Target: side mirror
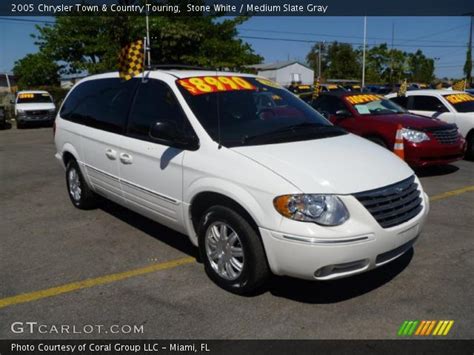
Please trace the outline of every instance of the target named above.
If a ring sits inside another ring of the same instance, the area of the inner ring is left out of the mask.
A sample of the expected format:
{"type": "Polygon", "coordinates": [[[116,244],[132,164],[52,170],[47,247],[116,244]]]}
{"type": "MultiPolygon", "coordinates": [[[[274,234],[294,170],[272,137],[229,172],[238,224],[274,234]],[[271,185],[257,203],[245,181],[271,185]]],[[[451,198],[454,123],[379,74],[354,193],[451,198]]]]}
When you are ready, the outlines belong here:
{"type": "Polygon", "coordinates": [[[176,124],[171,121],[159,121],[154,123],[151,127],[149,132],[149,136],[154,140],[176,148],[190,150],[197,150],[199,147],[199,141],[197,137],[183,137],[179,131],[176,124]]]}
{"type": "Polygon", "coordinates": [[[352,116],[350,112],[347,110],[344,109],[336,111],[335,116],[338,118],[346,118],[352,116]]]}
{"type": "Polygon", "coordinates": [[[439,112],[448,112],[447,108],[442,104],[438,104],[436,107],[436,111],[439,112]]]}
{"type": "Polygon", "coordinates": [[[178,131],[175,123],[167,121],[163,122],[159,121],[153,124],[150,129],[149,134],[151,138],[164,141],[174,141],[178,135],[178,131]]]}

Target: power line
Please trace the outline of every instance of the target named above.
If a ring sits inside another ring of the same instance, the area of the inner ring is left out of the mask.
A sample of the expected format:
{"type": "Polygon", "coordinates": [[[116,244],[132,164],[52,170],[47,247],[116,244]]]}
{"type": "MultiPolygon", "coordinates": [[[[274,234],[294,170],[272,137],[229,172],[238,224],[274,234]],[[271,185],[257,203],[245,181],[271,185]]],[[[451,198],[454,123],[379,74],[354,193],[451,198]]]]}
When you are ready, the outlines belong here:
{"type": "MultiPolygon", "coordinates": [[[[325,37],[347,38],[360,39],[360,36],[341,35],[324,33],[304,32],[285,31],[273,30],[258,29],[244,28],[238,28],[239,31],[257,32],[266,33],[272,33],[296,35],[316,36],[325,37]]],[[[423,40],[420,42],[432,42],[437,43],[441,42],[452,43],[454,42],[447,40],[423,40]]],[[[391,38],[379,37],[372,37],[368,36],[367,39],[374,40],[380,40],[389,41],[391,38]]],[[[408,41],[412,42],[417,40],[414,39],[399,38],[397,40],[408,41]]],[[[458,27],[464,27],[467,25],[457,26],[458,27]]],[[[428,36],[436,35],[437,34],[432,34],[428,36]]],[[[449,29],[444,32],[451,31],[449,29]]]]}
{"type": "MultiPolygon", "coordinates": [[[[269,37],[253,36],[246,36],[238,35],[237,37],[244,39],[254,39],[261,40],[280,41],[290,42],[309,43],[314,43],[318,40],[307,40],[303,39],[283,38],[269,37]]],[[[422,45],[402,44],[398,43],[393,45],[396,47],[400,47],[421,48],[465,48],[465,45],[422,45]]],[[[359,42],[338,42],[340,43],[354,45],[361,46],[364,44],[359,42]]],[[[372,44],[374,45],[367,45],[373,47],[378,45],[372,44]]]]}
{"type": "Polygon", "coordinates": [[[54,24],[57,22],[53,21],[43,20],[27,19],[13,18],[0,17],[0,21],[6,21],[24,23],[41,23],[50,24],[54,24]]]}

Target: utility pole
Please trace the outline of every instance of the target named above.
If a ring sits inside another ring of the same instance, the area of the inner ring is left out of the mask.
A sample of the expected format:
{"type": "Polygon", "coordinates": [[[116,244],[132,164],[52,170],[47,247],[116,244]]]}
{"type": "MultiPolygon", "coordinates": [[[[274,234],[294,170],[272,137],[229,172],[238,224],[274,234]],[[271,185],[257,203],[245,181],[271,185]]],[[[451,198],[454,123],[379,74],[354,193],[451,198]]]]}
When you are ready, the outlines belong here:
{"type": "Polygon", "coordinates": [[[472,14],[470,20],[470,24],[469,31],[470,29],[469,35],[469,39],[467,51],[466,56],[466,60],[464,68],[464,70],[466,77],[466,85],[471,85],[472,79],[472,44],[473,24],[473,16],[472,14]]]}
{"type": "MultiPolygon", "coordinates": [[[[150,41],[149,22],[149,17],[148,10],[146,12],[146,42],[145,46],[147,55],[147,66],[150,67],[151,65],[151,46],[150,41]]],[[[148,5],[147,8],[148,9],[148,5]]]]}
{"type": "Polygon", "coordinates": [[[364,29],[363,48],[362,69],[362,73],[361,90],[363,90],[365,86],[365,67],[366,49],[366,32],[367,22],[367,18],[368,17],[364,16],[364,29]]]}
{"type": "Polygon", "coordinates": [[[392,84],[393,74],[393,59],[394,43],[395,29],[395,25],[393,21],[392,23],[392,33],[391,42],[390,61],[390,84],[392,84]]]}
{"type": "Polygon", "coordinates": [[[322,49],[322,44],[323,43],[319,42],[318,47],[318,79],[321,80],[321,67],[322,59],[321,61],[322,49]]]}

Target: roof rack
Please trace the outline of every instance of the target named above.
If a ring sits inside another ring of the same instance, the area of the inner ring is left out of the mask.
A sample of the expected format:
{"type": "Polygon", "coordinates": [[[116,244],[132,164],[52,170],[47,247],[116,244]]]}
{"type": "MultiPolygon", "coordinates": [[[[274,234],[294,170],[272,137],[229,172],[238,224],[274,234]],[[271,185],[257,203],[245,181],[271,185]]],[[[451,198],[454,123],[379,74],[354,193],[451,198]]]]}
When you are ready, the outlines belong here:
{"type": "Polygon", "coordinates": [[[184,70],[217,70],[215,69],[196,66],[177,64],[161,64],[159,65],[152,65],[148,68],[146,69],[151,70],[160,69],[164,70],[168,69],[169,70],[173,69],[184,70]]]}

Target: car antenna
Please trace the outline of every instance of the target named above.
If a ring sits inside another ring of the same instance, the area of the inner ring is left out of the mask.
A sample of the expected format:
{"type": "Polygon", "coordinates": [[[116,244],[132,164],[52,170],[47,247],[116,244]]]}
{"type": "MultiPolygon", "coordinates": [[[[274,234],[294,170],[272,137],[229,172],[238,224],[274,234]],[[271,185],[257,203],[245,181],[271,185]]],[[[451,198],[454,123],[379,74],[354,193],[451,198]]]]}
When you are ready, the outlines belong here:
{"type": "MultiPolygon", "coordinates": [[[[221,124],[220,109],[219,100],[220,102],[220,97],[219,92],[216,92],[216,102],[217,116],[217,120],[218,138],[218,149],[220,149],[222,148],[221,139],[221,124]]],[[[217,67],[215,71],[216,79],[218,75],[217,71],[217,67]]]]}

